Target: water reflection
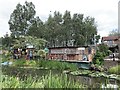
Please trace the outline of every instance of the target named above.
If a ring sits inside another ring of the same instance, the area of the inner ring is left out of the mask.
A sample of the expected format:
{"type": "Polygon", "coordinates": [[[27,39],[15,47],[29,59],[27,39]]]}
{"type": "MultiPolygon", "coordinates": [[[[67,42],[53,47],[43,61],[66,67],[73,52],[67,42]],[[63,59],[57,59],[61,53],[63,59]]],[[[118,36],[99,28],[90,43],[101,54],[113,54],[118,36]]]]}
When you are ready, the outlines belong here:
{"type": "Polygon", "coordinates": [[[99,88],[103,85],[111,84],[114,85],[120,86],[120,81],[118,81],[114,79],[108,79],[103,77],[95,78],[90,77],[86,76],[77,76],[69,75],[70,78],[76,80],[74,81],[78,81],[83,84],[86,85],[91,88],[91,87],[94,88],[99,88]]]}

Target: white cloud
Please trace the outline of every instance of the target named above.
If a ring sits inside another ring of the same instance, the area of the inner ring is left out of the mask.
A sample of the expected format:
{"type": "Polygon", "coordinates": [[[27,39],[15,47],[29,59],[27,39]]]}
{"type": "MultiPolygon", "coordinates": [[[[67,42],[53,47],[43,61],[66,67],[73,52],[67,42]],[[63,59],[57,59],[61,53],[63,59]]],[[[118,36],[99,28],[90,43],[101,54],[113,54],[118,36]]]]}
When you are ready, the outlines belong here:
{"type": "MultiPolygon", "coordinates": [[[[63,14],[65,10],[71,11],[71,14],[76,13],[81,13],[85,15],[86,16],[90,16],[94,17],[97,23],[98,27],[98,32],[101,36],[105,36],[112,30],[118,28],[118,1],[120,0],[27,0],[29,2],[32,1],[36,8],[36,14],[38,17],[39,15],[42,20],[48,19],[47,18],[50,13],[53,14],[54,10],[59,11],[63,14]]],[[[13,11],[18,3],[24,4],[25,0],[0,0],[0,32],[0,37],[4,35],[7,32],[9,32],[9,28],[8,21],[10,17],[10,15],[13,11]]]]}

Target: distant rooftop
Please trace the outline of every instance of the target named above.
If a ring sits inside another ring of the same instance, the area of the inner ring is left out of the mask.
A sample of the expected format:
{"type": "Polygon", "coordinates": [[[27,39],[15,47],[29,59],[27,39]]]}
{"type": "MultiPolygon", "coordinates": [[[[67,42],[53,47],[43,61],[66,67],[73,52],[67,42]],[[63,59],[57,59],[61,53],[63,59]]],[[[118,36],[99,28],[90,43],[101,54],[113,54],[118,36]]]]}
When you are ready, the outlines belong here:
{"type": "Polygon", "coordinates": [[[102,40],[105,41],[114,40],[118,40],[118,36],[108,36],[106,37],[102,37],[102,40]]]}

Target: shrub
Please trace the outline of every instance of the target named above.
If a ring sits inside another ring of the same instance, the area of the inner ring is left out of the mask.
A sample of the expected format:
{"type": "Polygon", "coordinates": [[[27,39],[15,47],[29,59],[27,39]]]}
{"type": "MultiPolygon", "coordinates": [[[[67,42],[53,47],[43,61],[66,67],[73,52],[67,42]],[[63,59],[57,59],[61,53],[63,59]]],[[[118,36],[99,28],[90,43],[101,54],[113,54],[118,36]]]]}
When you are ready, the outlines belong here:
{"type": "Polygon", "coordinates": [[[41,60],[37,63],[39,66],[40,67],[51,69],[65,70],[68,69],[73,70],[77,70],[78,68],[76,64],[69,63],[65,62],[54,61],[48,60],[41,60]]]}
{"type": "Polygon", "coordinates": [[[37,66],[36,61],[30,60],[18,59],[20,60],[17,60],[13,61],[13,66],[37,66]]]}
{"type": "Polygon", "coordinates": [[[112,74],[119,74],[120,76],[120,71],[119,73],[120,69],[120,65],[119,65],[109,68],[108,72],[112,74]]]}
{"type": "Polygon", "coordinates": [[[93,59],[93,63],[95,64],[102,65],[104,61],[104,56],[102,52],[97,51],[97,52],[93,59]]]}
{"type": "Polygon", "coordinates": [[[101,44],[97,47],[99,48],[99,52],[102,52],[104,57],[109,55],[110,52],[108,46],[104,44],[101,44]]]}

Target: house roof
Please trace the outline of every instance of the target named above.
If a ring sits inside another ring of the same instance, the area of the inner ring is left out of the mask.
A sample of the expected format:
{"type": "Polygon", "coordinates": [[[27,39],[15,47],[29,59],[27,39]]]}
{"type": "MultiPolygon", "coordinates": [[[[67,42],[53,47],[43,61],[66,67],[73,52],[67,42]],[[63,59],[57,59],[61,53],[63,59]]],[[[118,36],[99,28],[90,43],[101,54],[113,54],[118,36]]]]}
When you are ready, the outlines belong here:
{"type": "Polygon", "coordinates": [[[48,47],[48,49],[55,49],[68,48],[76,48],[83,47],[87,48],[89,46],[69,46],[67,47],[48,47]]]}
{"type": "Polygon", "coordinates": [[[108,41],[113,40],[111,41],[115,40],[118,40],[118,36],[108,36],[106,37],[102,37],[102,41],[108,41]]]}

